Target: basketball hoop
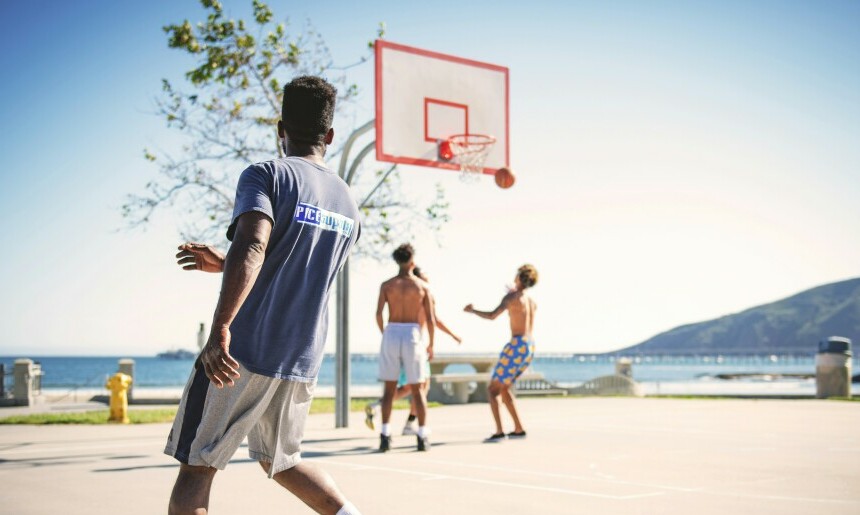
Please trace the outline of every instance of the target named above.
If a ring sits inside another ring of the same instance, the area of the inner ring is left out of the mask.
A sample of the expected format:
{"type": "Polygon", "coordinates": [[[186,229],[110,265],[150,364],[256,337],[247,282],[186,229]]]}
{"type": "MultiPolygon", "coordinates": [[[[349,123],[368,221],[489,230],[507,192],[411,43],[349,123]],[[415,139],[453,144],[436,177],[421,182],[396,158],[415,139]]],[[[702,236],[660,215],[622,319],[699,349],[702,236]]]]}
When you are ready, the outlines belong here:
{"type": "Polygon", "coordinates": [[[459,134],[451,136],[441,142],[439,152],[442,157],[452,160],[458,164],[462,173],[461,177],[465,180],[478,177],[483,173],[484,163],[497,140],[494,136],[479,134],[459,134]]]}

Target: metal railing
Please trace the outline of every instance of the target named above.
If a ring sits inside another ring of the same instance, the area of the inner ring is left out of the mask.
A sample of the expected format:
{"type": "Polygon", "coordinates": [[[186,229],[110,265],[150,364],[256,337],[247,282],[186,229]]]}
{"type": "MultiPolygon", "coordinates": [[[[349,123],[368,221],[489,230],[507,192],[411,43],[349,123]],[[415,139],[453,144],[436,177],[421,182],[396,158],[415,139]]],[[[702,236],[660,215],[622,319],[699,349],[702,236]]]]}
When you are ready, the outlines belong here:
{"type": "Polygon", "coordinates": [[[54,403],[66,400],[71,397],[72,402],[78,402],[77,394],[79,389],[90,389],[98,387],[104,387],[104,385],[110,375],[106,373],[99,373],[86,381],[82,384],[76,384],[63,394],[59,396],[50,399],[49,402],[54,403]]]}

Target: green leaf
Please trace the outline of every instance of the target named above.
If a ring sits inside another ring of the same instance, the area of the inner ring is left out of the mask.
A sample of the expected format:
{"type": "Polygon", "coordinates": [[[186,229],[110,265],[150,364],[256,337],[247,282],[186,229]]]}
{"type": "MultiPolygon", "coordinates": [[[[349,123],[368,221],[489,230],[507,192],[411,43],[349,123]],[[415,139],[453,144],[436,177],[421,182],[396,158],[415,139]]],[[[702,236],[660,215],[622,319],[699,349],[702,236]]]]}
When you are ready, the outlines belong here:
{"type": "Polygon", "coordinates": [[[268,23],[272,18],[272,12],[268,6],[264,3],[258,0],[254,0],[253,5],[254,17],[258,24],[262,25],[268,23]]]}
{"type": "Polygon", "coordinates": [[[219,13],[223,10],[222,4],[216,0],[201,0],[201,4],[206,8],[210,8],[219,13]]]}

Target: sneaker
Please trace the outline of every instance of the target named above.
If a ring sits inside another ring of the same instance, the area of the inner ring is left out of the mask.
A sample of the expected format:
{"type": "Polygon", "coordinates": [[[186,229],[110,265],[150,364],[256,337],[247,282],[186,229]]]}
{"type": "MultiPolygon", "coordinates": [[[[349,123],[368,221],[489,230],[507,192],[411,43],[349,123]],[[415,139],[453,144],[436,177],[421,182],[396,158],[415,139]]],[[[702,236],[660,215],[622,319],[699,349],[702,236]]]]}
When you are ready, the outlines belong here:
{"type": "Polygon", "coordinates": [[[365,421],[366,426],[371,430],[374,430],[375,428],[373,420],[374,414],[374,409],[372,404],[367,404],[365,407],[365,412],[366,416],[365,421]]]}
{"type": "Polygon", "coordinates": [[[416,429],[415,429],[413,424],[408,423],[403,427],[402,434],[403,435],[416,435],[418,434],[416,429]]]}
{"type": "Polygon", "coordinates": [[[526,432],[524,431],[520,431],[522,432],[511,432],[507,434],[508,439],[509,438],[525,438],[526,436],[526,432]]]}
{"type": "Polygon", "coordinates": [[[391,435],[384,435],[380,434],[380,442],[379,451],[384,453],[389,451],[391,444],[391,435]]]}
{"type": "Polygon", "coordinates": [[[486,443],[497,443],[503,441],[506,437],[507,436],[503,433],[497,433],[488,437],[483,441],[486,443]]]}
{"type": "Polygon", "coordinates": [[[418,436],[416,434],[417,442],[417,451],[428,451],[431,446],[429,441],[429,437],[425,435],[424,437],[418,436]]]}

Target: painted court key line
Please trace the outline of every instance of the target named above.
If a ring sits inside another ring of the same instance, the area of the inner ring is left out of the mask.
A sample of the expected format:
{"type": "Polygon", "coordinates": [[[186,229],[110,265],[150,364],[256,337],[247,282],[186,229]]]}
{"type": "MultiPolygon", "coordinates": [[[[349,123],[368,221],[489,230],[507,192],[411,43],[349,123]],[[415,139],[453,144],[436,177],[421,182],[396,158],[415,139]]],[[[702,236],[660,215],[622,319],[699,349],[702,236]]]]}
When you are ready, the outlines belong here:
{"type": "MultiPolygon", "coordinates": [[[[644,487],[683,492],[696,492],[704,490],[700,487],[679,487],[649,483],[638,482],[598,476],[594,477],[565,474],[534,471],[523,469],[517,469],[517,474],[525,474],[543,477],[548,477],[584,481],[599,482],[623,485],[644,487]]],[[[450,466],[506,472],[510,470],[506,468],[493,466],[471,464],[429,459],[424,461],[450,466]]]]}
{"type": "Polygon", "coordinates": [[[409,475],[422,476],[428,480],[448,480],[469,482],[489,485],[565,494],[570,495],[592,497],[611,500],[631,500],[665,495],[665,492],[652,492],[640,494],[624,495],[614,495],[560,488],[535,486],[509,482],[479,479],[471,477],[461,476],[433,474],[391,467],[363,465],[347,462],[333,461],[325,458],[325,463],[348,467],[353,470],[375,470],[409,475]]]}

